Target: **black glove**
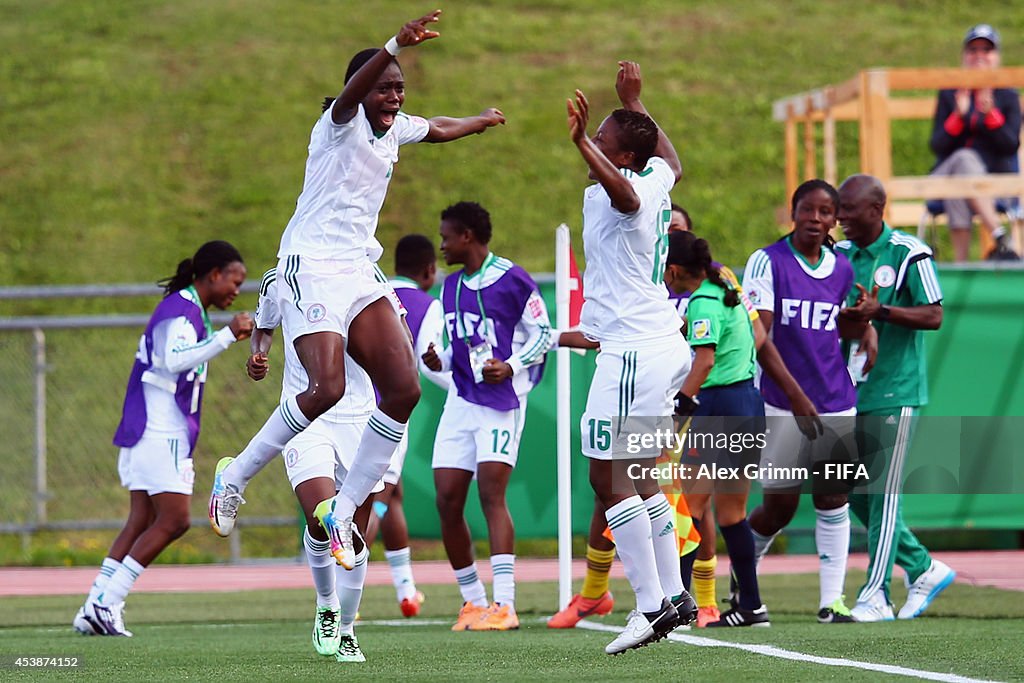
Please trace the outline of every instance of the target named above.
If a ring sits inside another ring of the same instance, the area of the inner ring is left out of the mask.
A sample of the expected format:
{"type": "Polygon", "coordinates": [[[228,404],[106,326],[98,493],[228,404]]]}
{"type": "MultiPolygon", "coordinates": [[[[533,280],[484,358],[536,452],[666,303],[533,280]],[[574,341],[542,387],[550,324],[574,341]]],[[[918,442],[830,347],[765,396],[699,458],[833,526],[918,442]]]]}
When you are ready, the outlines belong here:
{"type": "Polygon", "coordinates": [[[674,415],[681,417],[687,417],[691,416],[699,405],[699,401],[695,397],[691,398],[680,391],[675,397],[674,404],[674,415]]]}

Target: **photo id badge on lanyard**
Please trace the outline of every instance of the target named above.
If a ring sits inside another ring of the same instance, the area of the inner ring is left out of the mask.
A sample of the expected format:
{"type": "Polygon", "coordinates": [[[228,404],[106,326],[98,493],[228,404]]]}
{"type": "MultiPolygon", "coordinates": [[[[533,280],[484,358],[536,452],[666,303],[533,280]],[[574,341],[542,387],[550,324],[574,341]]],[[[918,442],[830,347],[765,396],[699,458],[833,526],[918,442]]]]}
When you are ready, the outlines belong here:
{"type": "MultiPolygon", "coordinates": [[[[470,332],[466,329],[464,317],[459,310],[460,305],[463,277],[461,274],[457,284],[455,301],[457,325],[462,324],[463,340],[468,350],[470,366],[476,383],[484,383],[483,371],[487,360],[494,357],[492,348],[486,337],[489,330],[488,320],[484,308],[480,289],[475,290],[481,320],[479,329],[484,330],[484,339],[479,343],[474,345],[470,343],[470,332]]],[[[486,261],[480,273],[480,284],[483,285],[483,278],[488,264],[486,261]]]]}
{"type": "Polygon", "coordinates": [[[479,344],[469,347],[469,359],[475,382],[480,383],[484,382],[483,373],[484,367],[487,361],[493,357],[491,346],[486,340],[479,344]]]}

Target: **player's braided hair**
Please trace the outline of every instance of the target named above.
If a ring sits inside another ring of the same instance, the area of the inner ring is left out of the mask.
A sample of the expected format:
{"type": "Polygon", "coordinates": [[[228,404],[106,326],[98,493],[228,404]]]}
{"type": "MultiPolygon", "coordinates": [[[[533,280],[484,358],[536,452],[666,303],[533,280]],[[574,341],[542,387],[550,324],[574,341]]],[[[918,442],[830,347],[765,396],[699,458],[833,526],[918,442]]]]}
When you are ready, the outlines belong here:
{"type": "MultiPolygon", "coordinates": [[[[821,179],[812,179],[804,182],[795,190],[791,200],[791,216],[795,218],[796,210],[799,203],[805,196],[816,190],[821,190],[828,194],[833,204],[834,211],[837,211],[839,206],[839,194],[836,188],[826,181],[821,179]]],[[[835,241],[831,235],[826,233],[824,240],[824,245],[830,248],[834,247],[835,241]]],[[[792,235],[792,231],[781,239],[784,239],[792,235]]]]}
{"type": "Polygon", "coordinates": [[[240,254],[234,246],[225,241],[215,240],[203,244],[192,258],[187,258],[179,262],[174,275],[160,280],[156,283],[164,288],[165,296],[183,289],[189,286],[196,280],[201,278],[214,270],[223,268],[234,262],[244,263],[240,254]]]}
{"type": "Polygon", "coordinates": [[[722,278],[719,268],[714,265],[709,244],[706,240],[699,238],[691,232],[683,231],[676,231],[669,234],[669,250],[666,264],[679,266],[692,277],[704,277],[712,283],[725,291],[724,302],[727,307],[734,307],[740,303],[739,293],[731,284],[722,278]]]}
{"type": "MultiPolygon", "coordinates": [[[[344,83],[347,84],[357,71],[382,49],[380,48],[367,48],[355,54],[351,59],[347,68],[344,83]]],[[[322,105],[322,112],[326,112],[332,105],[336,98],[332,96],[328,96],[323,98],[322,105]]],[[[398,60],[392,56],[393,63],[398,64],[398,60]]],[[[399,68],[401,69],[400,63],[399,68]]]]}
{"type": "Polygon", "coordinates": [[[633,152],[638,166],[642,169],[654,153],[658,140],[658,127],[654,120],[645,114],[624,109],[617,109],[612,112],[611,116],[621,129],[622,135],[621,143],[624,149],[633,152]]]}

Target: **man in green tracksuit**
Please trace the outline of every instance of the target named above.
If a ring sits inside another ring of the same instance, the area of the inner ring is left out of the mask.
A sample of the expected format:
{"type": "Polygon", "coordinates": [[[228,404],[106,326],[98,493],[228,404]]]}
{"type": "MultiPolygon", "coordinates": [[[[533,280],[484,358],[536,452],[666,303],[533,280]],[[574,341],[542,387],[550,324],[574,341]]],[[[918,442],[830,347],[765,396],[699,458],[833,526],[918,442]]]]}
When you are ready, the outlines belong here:
{"type": "Polygon", "coordinates": [[[893,620],[894,616],[889,598],[889,586],[894,562],[904,569],[911,584],[907,602],[899,611],[899,619],[912,619],[924,611],[934,598],[955,579],[955,571],[933,557],[903,522],[900,506],[902,471],[912,434],[914,415],[928,401],[923,331],[938,329],[943,319],[942,296],[930,248],[915,237],[890,228],[883,220],[886,197],[881,181],[869,175],[853,175],[841,184],[838,217],[847,240],[836,244],[836,250],[846,255],[854,268],[855,284],[840,315],[858,321],[870,321],[878,333],[877,361],[865,378],[853,366],[864,354],[851,353],[852,367],[858,383],[858,443],[863,461],[882,466],[884,477],[872,482],[870,493],[852,493],[849,498],[850,508],[868,529],[870,559],[867,580],[851,613],[859,621],[893,620]]]}

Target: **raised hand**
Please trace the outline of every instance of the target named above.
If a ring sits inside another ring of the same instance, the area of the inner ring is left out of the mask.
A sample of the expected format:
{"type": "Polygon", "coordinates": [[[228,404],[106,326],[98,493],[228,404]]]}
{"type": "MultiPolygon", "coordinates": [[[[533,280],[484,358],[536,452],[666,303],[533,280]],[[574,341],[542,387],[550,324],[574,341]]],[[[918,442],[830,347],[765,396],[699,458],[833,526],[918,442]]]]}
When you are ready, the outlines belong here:
{"type": "Polygon", "coordinates": [[[966,117],[970,109],[972,96],[970,91],[966,89],[958,89],[955,93],[955,101],[957,112],[961,118],[966,117]]]}
{"type": "Polygon", "coordinates": [[[621,103],[626,107],[638,101],[640,97],[642,82],[639,65],[635,62],[629,61],[618,61],[619,69],[616,80],[616,91],[621,103]]]}
{"type": "Polygon", "coordinates": [[[433,30],[427,29],[428,24],[438,22],[442,10],[438,9],[416,20],[406,23],[400,30],[396,36],[396,41],[400,47],[409,47],[418,45],[427,40],[439,37],[439,33],[433,30]]]}
{"type": "Polygon", "coordinates": [[[480,116],[484,121],[487,127],[492,127],[500,124],[502,125],[506,123],[505,115],[498,109],[494,108],[489,108],[481,112],[480,116]]]}
{"type": "Polygon", "coordinates": [[[575,143],[579,144],[582,140],[586,138],[586,131],[589,115],[589,104],[583,92],[578,89],[575,92],[575,105],[572,99],[567,99],[568,124],[571,140],[575,143]]]}

